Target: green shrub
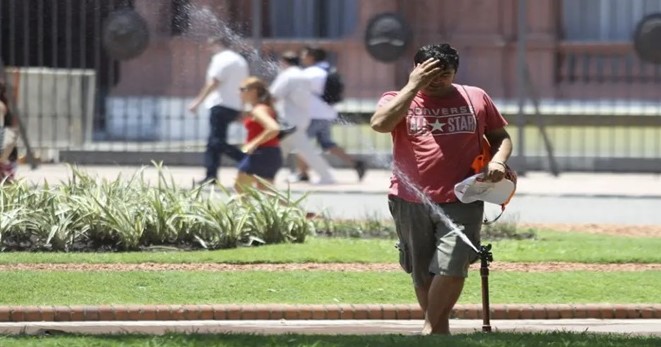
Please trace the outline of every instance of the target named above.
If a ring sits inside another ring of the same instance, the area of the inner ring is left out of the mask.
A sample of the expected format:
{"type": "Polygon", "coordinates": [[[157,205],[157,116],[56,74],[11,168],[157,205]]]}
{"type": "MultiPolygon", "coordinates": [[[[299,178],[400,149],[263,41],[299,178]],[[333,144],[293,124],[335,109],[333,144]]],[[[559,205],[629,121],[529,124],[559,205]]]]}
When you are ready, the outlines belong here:
{"type": "Polygon", "coordinates": [[[299,206],[300,200],[293,202],[288,193],[282,193],[272,190],[265,192],[250,189],[244,198],[238,199],[229,192],[210,185],[187,189],[178,188],[171,178],[166,179],[162,165],[156,164],[160,177],[154,186],[144,180],[144,168],[126,180],[120,176],[113,180],[96,179],[73,167],[70,181],[51,186],[48,182],[38,186],[30,186],[22,181],[0,188],[0,244],[3,250],[45,250],[64,251],[135,250],[156,246],[168,246],[215,249],[236,247],[256,237],[267,243],[304,242],[307,235],[314,234],[314,224],[306,218],[305,213],[299,206]]]}
{"type": "Polygon", "coordinates": [[[327,213],[315,219],[315,229],[318,235],[334,237],[369,238],[384,238],[393,239],[397,237],[393,221],[391,220],[384,220],[376,215],[367,215],[364,219],[358,220],[333,220],[327,213]]]}

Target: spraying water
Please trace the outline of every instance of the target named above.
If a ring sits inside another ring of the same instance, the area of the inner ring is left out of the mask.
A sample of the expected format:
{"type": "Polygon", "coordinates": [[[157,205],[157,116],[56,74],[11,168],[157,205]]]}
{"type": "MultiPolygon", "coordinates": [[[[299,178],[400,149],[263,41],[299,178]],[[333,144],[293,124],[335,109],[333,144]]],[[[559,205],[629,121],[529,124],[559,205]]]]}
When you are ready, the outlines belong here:
{"type": "Polygon", "coordinates": [[[397,167],[396,163],[393,163],[393,174],[409,189],[410,189],[423,204],[430,208],[433,214],[439,217],[446,226],[451,229],[448,235],[455,234],[459,237],[470,247],[477,253],[481,253],[473,244],[463,231],[462,228],[457,225],[445,214],[440,206],[432,201],[412,180],[397,167]]]}
{"type": "MultiPolygon", "coordinates": [[[[455,234],[459,237],[470,247],[477,253],[480,253],[476,246],[470,240],[463,231],[461,227],[457,225],[445,214],[440,206],[432,201],[430,197],[407,175],[397,166],[397,163],[382,156],[373,156],[378,152],[372,141],[365,141],[363,136],[362,145],[367,148],[367,152],[371,153],[369,162],[377,167],[388,168],[392,168],[393,173],[407,189],[414,193],[421,203],[425,205],[431,210],[434,215],[438,216],[443,223],[450,229],[449,235],[455,234]]],[[[338,123],[344,126],[348,125],[361,126],[345,118],[339,116],[338,123]]]]}
{"type": "MultiPolygon", "coordinates": [[[[188,30],[186,32],[186,36],[193,40],[200,41],[212,36],[221,35],[230,39],[234,48],[242,53],[248,61],[251,67],[253,73],[266,81],[270,81],[277,75],[279,68],[276,57],[263,57],[257,48],[248,43],[239,33],[217,17],[212,10],[205,6],[198,6],[190,4],[187,9],[190,18],[188,30]]],[[[446,226],[451,229],[450,234],[456,234],[468,245],[476,252],[479,253],[477,249],[463,232],[461,228],[454,223],[443,211],[441,207],[433,202],[412,180],[397,167],[396,163],[383,163],[379,166],[387,167],[392,166],[394,174],[400,179],[403,184],[415,194],[422,203],[429,207],[433,214],[439,217],[446,226]]],[[[340,122],[347,124],[356,125],[356,124],[345,119],[340,122]]],[[[376,153],[376,149],[370,152],[376,153]]],[[[386,161],[383,157],[380,161],[386,161]]]]}
{"type": "Polygon", "coordinates": [[[203,6],[199,6],[190,4],[186,7],[190,19],[188,28],[186,31],[186,37],[196,41],[202,41],[209,37],[216,36],[223,36],[229,39],[232,44],[232,48],[244,56],[248,62],[251,70],[251,74],[256,75],[268,82],[272,80],[278,73],[279,66],[276,58],[271,56],[265,57],[261,55],[259,49],[248,42],[240,33],[238,28],[234,28],[229,24],[219,19],[210,8],[203,6]]]}

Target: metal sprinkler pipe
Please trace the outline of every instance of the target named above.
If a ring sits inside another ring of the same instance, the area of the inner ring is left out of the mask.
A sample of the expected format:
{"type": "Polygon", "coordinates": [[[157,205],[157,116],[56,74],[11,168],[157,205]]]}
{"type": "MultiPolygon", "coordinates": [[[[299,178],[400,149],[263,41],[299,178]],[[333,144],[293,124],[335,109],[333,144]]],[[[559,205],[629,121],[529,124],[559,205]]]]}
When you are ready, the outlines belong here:
{"type": "Polygon", "coordinates": [[[482,301],[482,313],[483,319],[482,332],[491,332],[490,318],[489,297],[489,286],[488,282],[489,272],[489,263],[493,261],[493,255],[491,251],[492,246],[493,245],[489,244],[485,246],[483,245],[480,246],[479,256],[481,261],[480,273],[481,277],[482,301]]]}

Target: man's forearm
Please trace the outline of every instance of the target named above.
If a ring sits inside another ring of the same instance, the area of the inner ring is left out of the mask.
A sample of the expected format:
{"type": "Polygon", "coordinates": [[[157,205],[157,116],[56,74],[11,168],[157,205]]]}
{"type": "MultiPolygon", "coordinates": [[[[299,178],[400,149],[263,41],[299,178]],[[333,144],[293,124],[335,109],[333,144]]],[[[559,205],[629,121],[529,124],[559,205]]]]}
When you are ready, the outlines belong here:
{"type": "Polygon", "coordinates": [[[212,81],[207,82],[204,86],[200,91],[196,99],[200,102],[201,102],[217,87],[219,83],[214,80],[210,80],[212,81]]]}
{"type": "Polygon", "coordinates": [[[265,130],[261,132],[258,136],[251,141],[251,142],[247,144],[253,146],[256,148],[274,138],[278,135],[279,131],[280,130],[272,129],[265,129],[265,130]]]}
{"type": "Polygon", "coordinates": [[[378,132],[391,132],[407,114],[411,103],[417,93],[416,89],[408,85],[407,85],[391,100],[376,111],[371,118],[370,122],[371,128],[378,132]]]}
{"type": "Polygon", "coordinates": [[[504,163],[508,160],[512,152],[513,147],[511,139],[508,137],[504,137],[498,143],[494,143],[494,147],[495,151],[492,158],[492,161],[504,163]]]}

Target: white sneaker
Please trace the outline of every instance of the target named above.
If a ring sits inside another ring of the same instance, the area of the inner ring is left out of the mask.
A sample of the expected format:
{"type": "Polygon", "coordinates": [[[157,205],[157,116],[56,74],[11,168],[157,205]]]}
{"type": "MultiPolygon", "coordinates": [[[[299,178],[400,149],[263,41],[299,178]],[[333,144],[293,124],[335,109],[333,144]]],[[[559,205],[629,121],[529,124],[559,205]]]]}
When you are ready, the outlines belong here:
{"type": "Polygon", "coordinates": [[[296,174],[291,174],[287,179],[286,181],[289,183],[308,182],[310,181],[309,177],[307,176],[295,173],[296,174]]]}
{"type": "Polygon", "coordinates": [[[312,184],[317,185],[332,185],[338,183],[332,178],[321,178],[313,181],[312,184]]]}

